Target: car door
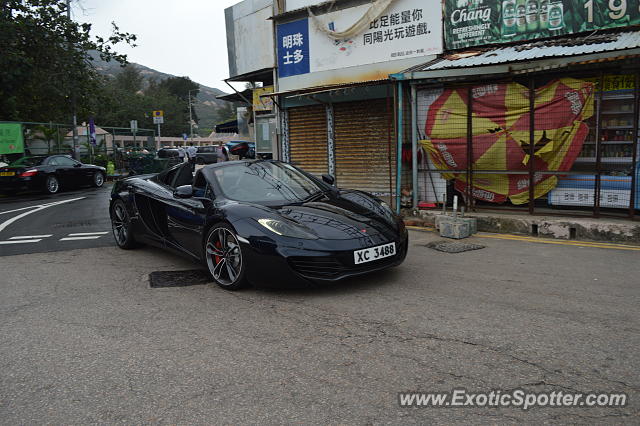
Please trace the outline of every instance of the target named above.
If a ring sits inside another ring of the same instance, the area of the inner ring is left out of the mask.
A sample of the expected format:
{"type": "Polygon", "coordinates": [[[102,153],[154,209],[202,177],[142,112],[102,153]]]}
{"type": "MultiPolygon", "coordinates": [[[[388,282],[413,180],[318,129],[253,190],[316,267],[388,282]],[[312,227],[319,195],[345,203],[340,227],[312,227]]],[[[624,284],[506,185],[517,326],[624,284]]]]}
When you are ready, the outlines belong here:
{"type": "Polygon", "coordinates": [[[58,175],[61,176],[62,184],[66,186],[77,186],[84,183],[83,171],[81,169],[81,163],[78,162],[68,157],[64,156],[56,156],[58,175]]]}
{"type": "MultiPolygon", "coordinates": [[[[202,235],[206,221],[206,207],[201,200],[194,198],[179,198],[175,196],[166,200],[167,227],[170,240],[181,249],[199,258],[201,255],[202,235]]],[[[195,183],[193,177],[189,163],[181,166],[171,185],[173,189],[183,185],[192,185],[197,184],[196,191],[202,191],[202,196],[206,190],[206,182],[202,173],[198,171],[195,183]]]]}

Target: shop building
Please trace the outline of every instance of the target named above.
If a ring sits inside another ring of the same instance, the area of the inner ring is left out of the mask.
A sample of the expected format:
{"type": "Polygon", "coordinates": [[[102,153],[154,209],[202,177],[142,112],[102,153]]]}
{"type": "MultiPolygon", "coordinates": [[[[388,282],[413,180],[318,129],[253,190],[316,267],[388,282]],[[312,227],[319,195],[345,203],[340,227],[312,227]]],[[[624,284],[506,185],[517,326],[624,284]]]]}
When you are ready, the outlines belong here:
{"type": "Polygon", "coordinates": [[[543,0],[513,1],[467,1],[445,0],[443,4],[445,52],[437,58],[391,76],[410,98],[412,122],[409,133],[414,148],[411,165],[403,170],[403,182],[397,183],[396,192],[404,185],[413,188],[412,207],[439,205],[457,194],[470,209],[520,210],[536,214],[638,217],[640,205],[638,147],[640,67],[640,12],[636,6],[625,8],[626,2],[591,1],[588,6],[575,0],[548,2],[543,0]]]}
{"type": "Polygon", "coordinates": [[[397,118],[395,114],[395,87],[388,79],[389,74],[429,61],[442,51],[441,17],[425,7],[424,0],[380,0],[374,3],[367,0],[353,0],[326,2],[297,0],[277,3],[278,12],[273,16],[277,70],[276,89],[271,95],[278,109],[281,158],[314,174],[332,174],[340,187],[365,190],[383,197],[392,196],[396,176],[397,118]]]}

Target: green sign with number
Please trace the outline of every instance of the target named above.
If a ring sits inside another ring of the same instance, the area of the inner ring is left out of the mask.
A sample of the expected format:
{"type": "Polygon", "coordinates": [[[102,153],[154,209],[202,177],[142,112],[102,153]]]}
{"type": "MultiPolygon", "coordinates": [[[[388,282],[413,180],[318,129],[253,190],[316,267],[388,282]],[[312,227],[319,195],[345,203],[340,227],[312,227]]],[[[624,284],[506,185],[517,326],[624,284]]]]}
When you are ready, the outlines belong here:
{"type": "Polygon", "coordinates": [[[457,49],[475,46],[538,39],[603,29],[640,25],[640,0],[445,0],[444,9],[445,44],[447,49],[457,49]]]}
{"type": "Polygon", "coordinates": [[[18,123],[0,123],[0,155],[5,154],[24,153],[24,146],[22,129],[22,125],[18,123]]]}

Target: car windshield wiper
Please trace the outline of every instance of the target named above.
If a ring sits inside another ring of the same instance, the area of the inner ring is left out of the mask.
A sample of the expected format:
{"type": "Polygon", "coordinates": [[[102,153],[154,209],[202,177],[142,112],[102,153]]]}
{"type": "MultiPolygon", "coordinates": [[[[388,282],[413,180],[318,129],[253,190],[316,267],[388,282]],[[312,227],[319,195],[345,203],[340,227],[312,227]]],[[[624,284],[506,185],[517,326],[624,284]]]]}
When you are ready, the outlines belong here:
{"type": "Polygon", "coordinates": [[[332,190],[321,190],[312,194],[301,200],[303,203],[315,201],[324,197],[327,193],[331,191],[332,190]]]}

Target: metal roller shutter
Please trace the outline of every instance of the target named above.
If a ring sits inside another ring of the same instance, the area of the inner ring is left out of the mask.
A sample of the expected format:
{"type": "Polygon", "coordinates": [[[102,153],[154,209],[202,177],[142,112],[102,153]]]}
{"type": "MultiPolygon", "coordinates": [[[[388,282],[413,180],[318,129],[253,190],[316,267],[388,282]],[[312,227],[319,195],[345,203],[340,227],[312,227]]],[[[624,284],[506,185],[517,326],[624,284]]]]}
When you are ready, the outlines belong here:
{"type": "Polygon", "coordinates": [[[327,130],[326,109],[324,105],[314,105],[288,109],[290,158],[291,163],[310,173],[320,175],[328,172],[327,147],[327,130]]]}
{"type": "Polygon", "coordinates": [[[337,183],[340,187],[358,189],[387,196],[390,192],[390,179],[394,186],[393,177],[395,173],[395,132],[393,128],[393,104],[387,107],[387,99],[375,99],[366,101],[334,103],[336,174],[337,183]],[[391,127],[391,149],[389,149],[389,127],[391,127]]]}

